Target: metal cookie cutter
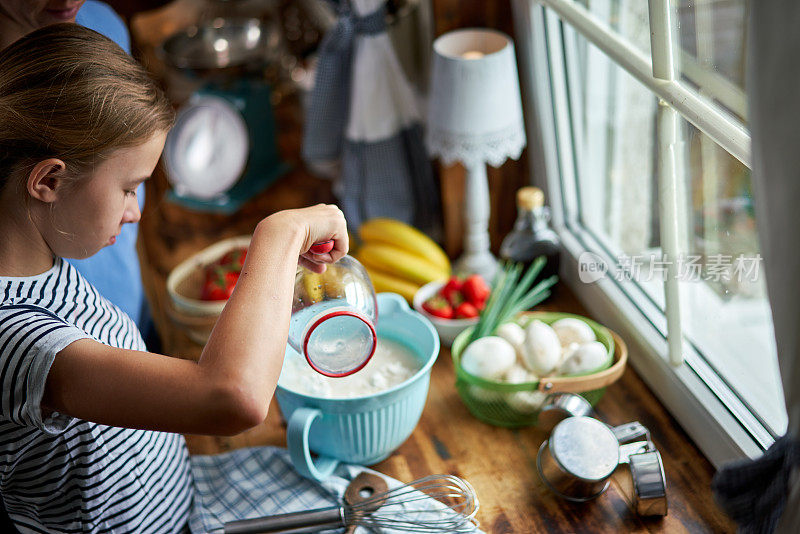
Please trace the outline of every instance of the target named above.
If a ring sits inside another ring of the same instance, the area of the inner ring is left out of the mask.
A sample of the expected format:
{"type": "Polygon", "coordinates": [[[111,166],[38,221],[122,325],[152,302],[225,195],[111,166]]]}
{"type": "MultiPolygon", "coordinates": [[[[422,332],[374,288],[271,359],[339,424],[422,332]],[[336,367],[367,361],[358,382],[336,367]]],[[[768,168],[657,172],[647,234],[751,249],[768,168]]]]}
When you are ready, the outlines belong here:
{"type": "Polygon", "coordinates": [[[651,441],[628,443],[620,447],[620,464],[625,463],[629,465],[633,484],[635,509],[637,514],[641,516],[665,516],[668,512],[668,502],[666,492],[666,479],[660,454],[651,441]]]}

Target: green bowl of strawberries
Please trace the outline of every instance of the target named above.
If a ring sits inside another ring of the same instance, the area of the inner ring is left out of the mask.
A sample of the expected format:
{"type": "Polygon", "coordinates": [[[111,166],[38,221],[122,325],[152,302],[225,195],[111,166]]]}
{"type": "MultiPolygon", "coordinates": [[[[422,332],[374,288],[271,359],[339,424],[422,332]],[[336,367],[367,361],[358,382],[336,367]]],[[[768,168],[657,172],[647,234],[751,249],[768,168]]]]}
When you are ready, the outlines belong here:
{"type": "Polygon", "coordinates": [[[458,335],[464,330],[477,324],[480,311],[484,308],[490,294],[490,288],[486,281],[478,275],[471,275],[463,278],[454,276],[445,281],[434,281],[424,285],[415,294],[413,300],[413,308],[430,320],[436,330],[443,345],[450,346],[458,335]]]}

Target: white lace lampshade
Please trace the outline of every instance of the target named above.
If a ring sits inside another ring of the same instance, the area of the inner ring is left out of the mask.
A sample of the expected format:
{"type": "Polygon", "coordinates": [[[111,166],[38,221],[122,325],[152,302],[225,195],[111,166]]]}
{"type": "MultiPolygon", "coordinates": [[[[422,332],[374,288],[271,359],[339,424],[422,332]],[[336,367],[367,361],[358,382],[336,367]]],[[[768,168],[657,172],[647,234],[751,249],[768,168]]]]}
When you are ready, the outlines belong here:
{"type": "Polygon", "coordinates": [[[518,78],[513,42],[506,34],[488,29],[463,29],[444,34],[435,40],[428,114],[427,143],[430,154],[439,157],[445,166],[460,161],[467,170],[464,217],[466,230],[463,255],[455,264],[456,271],[479,273],[490,282],[497,270],[497,262],[489,250],[488,222],[489,218],[489,195],[485,164],[500,167],[507,158],[517,159],[526,143],[518,78]]]}

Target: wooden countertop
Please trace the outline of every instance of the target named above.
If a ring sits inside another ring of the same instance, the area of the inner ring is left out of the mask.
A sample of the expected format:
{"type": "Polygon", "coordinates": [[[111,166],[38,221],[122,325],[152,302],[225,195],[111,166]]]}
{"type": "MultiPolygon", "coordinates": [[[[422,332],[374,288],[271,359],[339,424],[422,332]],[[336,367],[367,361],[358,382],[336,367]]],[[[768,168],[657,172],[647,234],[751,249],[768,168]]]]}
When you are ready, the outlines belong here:
{"type": "MultiPolygon", "coordinates": [[[[470,480],[479,495],[481,507],[478,517],[485,531],[496,533],[549,532],[734,532],[734,526],[715,505],[709,488],[714,469],[681,430],[632,369],[628,368],[620,381],[610,387],[596,407],[601,419],[612,425],[638,420],[651,430],[654,441],[661,452],[668,481],[669,515],[663,519],[639,518],[632,510],[632,493],[627,473],[622,468],[614,475],[610,489],[595,501],[584,504],[569,503],[556,497],[543,486],[535,467],[536,452],[546,435],[535,427],[513,430],[490,426],[474,418],[461,401],[454,387],[454,371],[449,349],[443,348],[432,370],[430,391],[424,413],[414,433],[393,455],[372,468],[406,482],[436,472],[456,474],[470,480]]],[[[164,313],[167,303],[165,281],[168,270],[187,256],[224,236],[242,233],[241,222],[227,226],[224,221],[210,222],[208,218],[156,200],[158,192],[148,190],[148,208],[142,222],[143,273],[167,354],[191,358],[198,357],[201,349],[172,324],[164,313]]],[[[274,402],[265,423],[235,437],[186,436],[191,453],[210,454],[245,446],[270,445],[285,446],[285,424],[274,402]]],[[[291,173],[269,190],[271,201],[299,187],[309,193],[320,192],[318,187],[305,188],[303,183],[311,177],[291,173]]],[[[566,287],[541,308],[585,314],[585,310],[566,287]]],[[[287,199],[286,206],[297,204],[287,199]]]]}
{"type": "MultiPolygon", "coordinates": [[[[448,348],[443,348],[432,370],[430,391],[422,418],[413,434],[394,454],[372,468],[406,482],[436,472],[457,474],[472,482],[482,502],[478,517],[484,531],[495,533],[570,532],[734,532],[734,526],[714,504],[709,486],[714,470],[632,369],[628,368],[620,381],[610,387],[596,408],[603,421],[615,425],[637,420],[649,428],[663,458],[668,484],[669,514],[664,518],[639,518],[632,510],[632,492],[627,472],[621,468],[613,477],[609,490],[597,500],[583,504],[569,503],[554,496],[543,485],[534,466],[538,447],[547,436],[537,428],[507,429],[490,426],[472,417],[454,388],[454,371],[448,348]]],[[[173,324],[166,315],[168,300],[165,287],[166,274],[178,263],[200,249],[223,238],[251,232],[260,219],[276,210],[332,201],[331,183],[312,177],[299,160],[300,128],[299,105],[291,97],[276,108],[280,153],[293,169],[234,215],[224,216],[193,212],[170,203],[163,198],[168,184],[160,171],[148,182],[147,201],[141,227],[140,250],[144,279],[154,318],[163,341],[163,353],[197,359],[201,349],[173,324]]],[[[235,437],[186,436],[191,453],[210,454],[245,446],[270,445],[285,446],[285,424],[275,402],[263,424],[235,437]]],[[[558,293],[541,308],[585,314],[585,310],[566,287],[560,285],[558,293]]],[[[602,324],[603,317],[593,317],[602,324]]]]}
{"type": "MultiPolygon", "coordinates": [[[[633,511],[632,491],[627,471],[621,468],[614,474],[608,491],[593,502],[581,504],[570,503],[556,497],[543,486],[536,470],[536,453],[546,434],[533,427],[513,430],[487,425],[474,418],[461,401],[454,387],[455,376],[449,350],[444,347],[432,369],[428,400],[419,424],[408,440],[393,455],[371,468],[403,481],[408,481],[434,473],[450,473],[466,478],[475,488],[481,503],[478,518],[484,531],[493,533],[656,532],[670,533],[734,532],[734,526],[714,504],[709,487],[714,470],[650,392],[633,370],[628,368],[619,382],[610,387],[596,407],[601,419],[612,425],[638,420],[650,429],[655,443],[661,452],[668,483],[669,514],[664,518],[640,518],[633,511]]],[[[235,437],[186,436],[192,454],[212,454],[247,446],[270,445],[286,447],[285,421],[274,402],[263,424],[235,437]]],[[[579,313],[584,311],[568,292],[562,291],[559,297],[541,308],[579,313]]],[[[187,339],[179,353],[184,355],[198,353],[187,339]]]]}

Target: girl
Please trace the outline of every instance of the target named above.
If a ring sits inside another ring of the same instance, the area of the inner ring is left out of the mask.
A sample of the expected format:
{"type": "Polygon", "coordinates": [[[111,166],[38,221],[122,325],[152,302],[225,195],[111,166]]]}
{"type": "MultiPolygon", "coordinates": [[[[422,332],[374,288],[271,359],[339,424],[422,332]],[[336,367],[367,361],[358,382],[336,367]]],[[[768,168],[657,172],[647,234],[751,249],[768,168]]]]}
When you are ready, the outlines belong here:
{"type": "Polygon", "coordinates": [[[169,104],[138,64],[104,36],[73,24],[57,24],[32,32],[0,53],[0,384],[0,495],[17,529],[27,532],[59,531],[174,532],[185,530],[192,503],[192,478],[182,433],[235,434],[264,421],[280,370],[286,343],[295,270],[299,261],[318,273],[348,252],[346,222],[337,207],[324,205],[276,213],[261,221],[255,230],[241,277],[198,362],[147,353],[133,321],[97,292],[64,258],[84,258],[113,243],[123,226],[140,219],[135,189],[151,174],[159,158],[173,115],[169,104]],[[330,239],[336,243],[330,254],[318,256],[307,253],[312,243],[330,239]]]}
{"type": "MultiPolygon", "coordinates": [[[[106,247],[93,256],[82,260],[72,259],[68,260],[98,291],[133,319],[151,349],[160,346],[160,341],[156,333],[145,297],[136,245],[138,232],[137,223],[124,225],[114,247],[106,247]]],[[[130,54],[130,38],[124,22],[107,4],[94,0],[0,0],[0,51],[24,35],[41,27],[58,22],[74,22],[97,31],[115,41],[122,48],[130,54]]],[[[140,207],[144,207],[144,187],[140,186],[136,192],[140,207]]]]}

